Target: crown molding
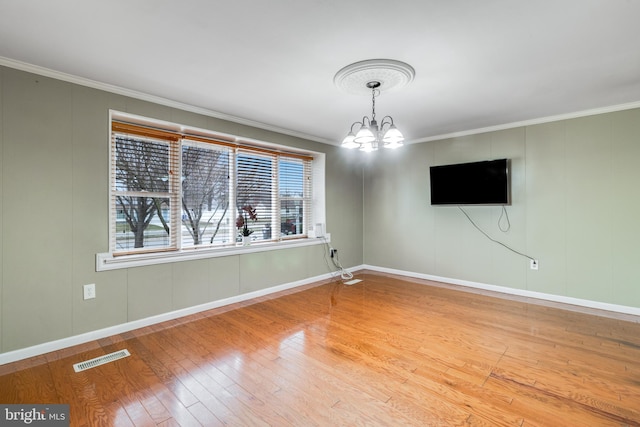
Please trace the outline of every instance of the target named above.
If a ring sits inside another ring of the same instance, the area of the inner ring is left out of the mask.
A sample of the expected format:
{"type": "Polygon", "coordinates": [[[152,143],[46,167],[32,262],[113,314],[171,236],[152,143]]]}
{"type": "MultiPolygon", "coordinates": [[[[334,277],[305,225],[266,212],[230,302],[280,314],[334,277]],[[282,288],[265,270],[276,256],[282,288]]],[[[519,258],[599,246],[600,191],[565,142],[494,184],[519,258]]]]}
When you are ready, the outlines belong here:
{"type": "Polygon", "coordinates": [[[335,145],[335,141],[333,141],[289,129],[279,127],[256,121],[251,120],[192,105],[134,90],[93,80],[31,64],[0,56],[0,66],[3,66],[83,86],[104,91],[182,110],[244,125],[294,137],[332,145],[335,145]]]}
{"type": "MultiPolygon", "coordinates": [[[[335,146],[339,145],[336,141],[307,134],[235,116],[145,93],[57,71],[27,63],[0,56],[0,65],[19,70],[100,90],[187,111],[264,130],[335,146]]],[[[405,144],[416,144],[503,130],[583,117],[620,111],[640,108],[640,101],[562,114],[474,129],[413,139],[405,144]]]]}
{"type": "Polygon", "coordinates": [[[573,119],[595,115],[640,108],[640,101],[621,104],[581,111],[532,119],[481,128],[472,129],[463,131],[426,137],[410,141],[410,144],[428,142],[491,132],[529,126],[547,123],[573,119]]]}

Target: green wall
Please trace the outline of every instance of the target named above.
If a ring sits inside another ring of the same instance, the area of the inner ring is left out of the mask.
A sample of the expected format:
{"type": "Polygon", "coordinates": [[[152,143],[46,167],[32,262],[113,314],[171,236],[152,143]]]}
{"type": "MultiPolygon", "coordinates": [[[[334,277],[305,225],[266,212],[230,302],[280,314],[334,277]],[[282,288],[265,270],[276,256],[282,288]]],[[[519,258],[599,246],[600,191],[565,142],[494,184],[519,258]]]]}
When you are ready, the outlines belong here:
{"type": "Polygon", "coordinates": [[[0,164],[1,172],[0,217],[2,221],[0,255],[2,270],[0,282],[0,354],[181,309],[326,274],[330,271],[324,258],[322,245],[100,272],[95,271],[95,253],[108,252],[108,183],[109,109],[325,153],[326,157],[326,225],[334,247],[339,248],[342,264],[346,267],[362,265],[362,167],[353,167],[355,159],[336,147],[271,132],[5,67],[0,67],[0,164]],[[82,286],[95,282],[97,299],[82,300],[82,286]]]}
{"type": "Polygon", "coordinates": [[[252,127],[0,66],[0,263],[0,354],[242,294],[329,273],[321,245],[99,272],[95,271],[95,253],[108,252],[108,179],[109,109],[326,153],[326,227],[345,267],[366,265],[640,308],[639,250],[640,172],[640,109],[624,111],[407,146],[400,150],[376,152],[368,155],[252,127]],[[512,205],[507,208],[512,228],[504,234],[498,227],[500,207],[467,207],[471,217],[493,237],[540,260],[540,271],[529,270],[528,260],[493,243],[477,232],[457,208],[429,206],[429,165],[499,158],[512,158],[512,205]],[[82,300],[82,285],[96,282],[97,299],[82,300]]]}
{"type": "Polygon", "coordinates": [[[640,221],[638,215],[640,211],[640,109],[629,110],[407,146],[401,150],[382,152],[365,166],[364,245],[364,264],[421,274],[631,307],[640,308],[640,221]],[[511,228],[507,233],[499,230],[501,207],[466,207],[467,212],[489,235],[519,251],[540,259],[539,271],[529,270],[529,260],[493,243],[476,230],[456,207],[431,207],[429,197],[429,166],[500,158],[510,158],[512,162],[512,205],[507,207],[511,228]]]}

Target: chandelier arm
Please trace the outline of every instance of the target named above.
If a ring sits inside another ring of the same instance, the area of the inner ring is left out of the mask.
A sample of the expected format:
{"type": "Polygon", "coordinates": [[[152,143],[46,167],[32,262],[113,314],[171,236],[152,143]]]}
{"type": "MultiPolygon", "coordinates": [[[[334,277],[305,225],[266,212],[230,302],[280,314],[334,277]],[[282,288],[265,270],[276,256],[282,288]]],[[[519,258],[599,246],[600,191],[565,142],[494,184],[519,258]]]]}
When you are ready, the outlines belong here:
{"type": "Polygon", "coordinates": [[[394,124],[393,118],[392,117],[387,115],[382,120],[380,126],[381,131],[385,125],[388,125],[393,126],[394,124]],[[388,122],[387,120],[388,118],[388,122]]]}
{"type": "Polygon", "coordinates": [[[356,125],[360,125],[361,128],[363,125],[363,123],[361,122],[355,121],[357,122],[355,122],[351,125],[350,132],[353,133],[354,126],[356,125]]]}

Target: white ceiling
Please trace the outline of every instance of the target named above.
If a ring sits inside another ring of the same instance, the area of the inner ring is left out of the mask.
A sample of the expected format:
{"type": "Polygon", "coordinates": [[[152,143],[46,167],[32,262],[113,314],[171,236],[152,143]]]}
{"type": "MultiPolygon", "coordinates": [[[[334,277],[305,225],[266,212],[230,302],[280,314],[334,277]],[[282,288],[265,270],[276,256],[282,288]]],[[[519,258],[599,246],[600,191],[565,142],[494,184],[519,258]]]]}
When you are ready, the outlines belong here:
{"type": "Polygon", "coordinates": [[[377,0],[178,0],[0,0],[0,65],[49,70],[185,104],[221,117],[236,117],[323,142],[340,143],[352,123],[371,113],[370,97],[347,94],[334,87],[333,77],[342,67],[360,60],[385,58],[403,61],[414,67],[417,77],[403,89],[383,93],[376,101],[377,116],[391,115],[409,142],[426,141],[433,137],[603,108],[640,105],[640,0],[399,0],[394,2],[377,0]]]}

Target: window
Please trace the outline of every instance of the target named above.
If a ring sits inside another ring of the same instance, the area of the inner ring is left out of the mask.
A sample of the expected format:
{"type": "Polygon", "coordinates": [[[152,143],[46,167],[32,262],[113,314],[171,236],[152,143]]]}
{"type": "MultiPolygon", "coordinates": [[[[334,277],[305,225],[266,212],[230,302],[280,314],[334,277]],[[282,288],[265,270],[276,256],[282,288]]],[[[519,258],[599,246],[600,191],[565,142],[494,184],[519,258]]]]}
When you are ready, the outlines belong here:
{"type": "Polygon", "coordinates": [[[281,159],[278,170],[279,182],[278,192],[280,203],[280,215],[281,225],[280,232],[285,235],[295,235],[303,233],[304,225],[309,223],[309,218],[310,210],[306,209],[309,201],[308,196],[311,190],[311,177],[310,162],[305,162],[299,159],[281,159]]]}
{"type": "Polygon", "coordinates": [[[148,253],[192,251],[198,249],[236,246],[241,240],[239,229],[246,224],[253,242],[275,242],[305,238],[312,227],[313,158],[309,154],[286,151],[238,142],[227,136],[223,138],[174,130],[178,126],[154,127],[114,119],[112,123],[110,199],[110,255],[117,256],[148,253]],[[253,217],[245,214],[250,211],[256,213],[253,217]]]}
{"type": "Polygon", "coordinates": [[[182,247],[222,244],[233,241],[234,230],[230,229],[229,212],[229,205],[231,189],[229,184],[231,173],[229,168],[231,155],[229,148],[189,141],[183,141],[182,148],[182,172],[181,176],[182,192],[181,220],[182,242],[182,247]]]}
{"type": "Polygon", "coordinates": [[[176,142],[134,137],[117,133],[113,135],[112,151],[114,168],[112,178],[111,204],[116,213],[111,227],[112,247],[113,252],[126,252],[136,248],[159,249],[175,247],[175,240],[171,238],[171,208],[178,204],[176,183],[172,175],[176,161],[172,155],[176,142]]]}

